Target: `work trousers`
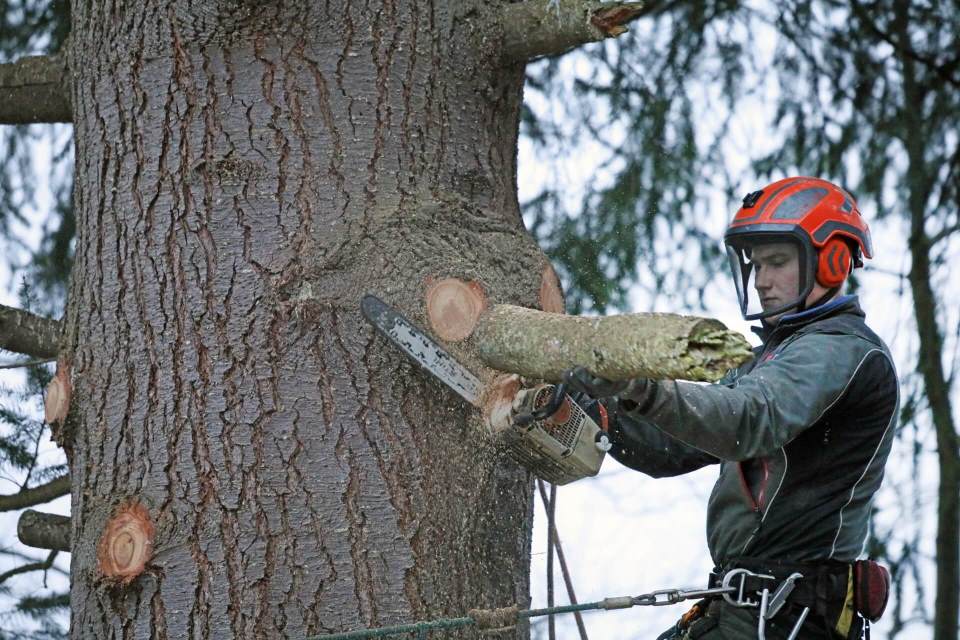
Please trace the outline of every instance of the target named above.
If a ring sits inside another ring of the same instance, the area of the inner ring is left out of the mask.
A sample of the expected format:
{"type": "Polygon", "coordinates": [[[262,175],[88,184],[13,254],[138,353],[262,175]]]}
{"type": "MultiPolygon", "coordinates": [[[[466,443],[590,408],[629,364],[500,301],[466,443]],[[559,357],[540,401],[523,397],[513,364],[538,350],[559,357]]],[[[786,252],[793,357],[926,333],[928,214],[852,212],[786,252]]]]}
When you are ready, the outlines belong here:
{"type": "MultiPolygon", "coordinates": [[[[707,609],[706,614],[691,623],[686,630],[670,629],[659,636],[657,640],[749,640],[758,638],[757,608],[736,608],[719,599],[711,602],[707,609]]],[[[800,611],[784,610],[772,620],[767,621],[765,628],[765,640],[786,640],[798,618],[800,611]]],[[[804,622],[796,639],[801,640],[839,640],[840,636],[828,629],[824,620],[810,613],[804,622]]]]}

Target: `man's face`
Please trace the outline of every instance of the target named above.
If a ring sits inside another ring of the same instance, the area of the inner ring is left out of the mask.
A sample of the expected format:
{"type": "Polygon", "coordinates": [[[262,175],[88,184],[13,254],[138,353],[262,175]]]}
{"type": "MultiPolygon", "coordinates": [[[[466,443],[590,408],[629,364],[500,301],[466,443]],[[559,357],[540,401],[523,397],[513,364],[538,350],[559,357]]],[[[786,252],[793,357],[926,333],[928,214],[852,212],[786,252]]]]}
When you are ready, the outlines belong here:
{"type": "MultiPolygon", "coordinates": [[[[785,242],[756,245],[753,249],[750,260],[755,271],[754,278],[754,285],[763,311],[774,309],[796,300],[800,293],[800,271],[798,247],[794,243],[785,242]]],[[[767,322],[775,324],[783,314],[767,318],[767,322]]]]}

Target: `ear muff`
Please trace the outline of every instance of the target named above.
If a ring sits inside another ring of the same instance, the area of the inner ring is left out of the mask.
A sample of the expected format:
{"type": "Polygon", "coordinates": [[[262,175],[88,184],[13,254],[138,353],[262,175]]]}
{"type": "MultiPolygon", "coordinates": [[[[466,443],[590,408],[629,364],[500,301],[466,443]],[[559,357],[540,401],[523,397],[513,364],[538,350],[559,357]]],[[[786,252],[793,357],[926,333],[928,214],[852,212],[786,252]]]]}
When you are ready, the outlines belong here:
{"type": "Polygon", "coordinates": [[[844,281],[851,270],[851,263],[852,259],[850,250],[846,242],[841,238],[835,237],[827,242],[819,252],[816,274],[816,279],[819,284],[827,288],[839,287],[844,281]]]}

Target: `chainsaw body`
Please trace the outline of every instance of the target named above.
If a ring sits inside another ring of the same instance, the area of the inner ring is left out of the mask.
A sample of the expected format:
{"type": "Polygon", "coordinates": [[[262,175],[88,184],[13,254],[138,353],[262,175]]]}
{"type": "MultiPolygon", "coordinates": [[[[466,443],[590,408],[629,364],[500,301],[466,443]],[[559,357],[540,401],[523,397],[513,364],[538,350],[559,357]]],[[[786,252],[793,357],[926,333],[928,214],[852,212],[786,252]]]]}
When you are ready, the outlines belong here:
{"type": "MultiPolygon", "coordinates": [[[[538,477],[557,485],[566,484],[598,473],[610,444],[606,435],[578,404],[568,395],[562,393],[562,402],[552,415],[533,420],[515,419],[522,416],[529,416],[521,406],[517,408],[510,425],[497,431],[496,435],[503,444],[511,458],[532,471],[538,477]]],[[[542,385],[528,391],[530,395],[524,404],[532,405],[533,410],[541,409],[555,399],[557,389],[552,385],[542,385]]]]}

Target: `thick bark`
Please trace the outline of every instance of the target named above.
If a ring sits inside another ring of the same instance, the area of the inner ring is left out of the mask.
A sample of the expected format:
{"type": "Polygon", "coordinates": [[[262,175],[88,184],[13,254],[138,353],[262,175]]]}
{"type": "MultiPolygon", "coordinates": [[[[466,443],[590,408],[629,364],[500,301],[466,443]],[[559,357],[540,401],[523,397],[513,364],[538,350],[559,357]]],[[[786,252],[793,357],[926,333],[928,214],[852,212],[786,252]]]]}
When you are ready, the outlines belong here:
{"type": "Polygon", "coordinates": [[[0,124],[19,124],[72,122],[69,94],[69,73],[62,59],[58,56],[33,56],[24,58],[12,63],[0,64],[0,124]]]}
{"type": "MultiPolygon", "coordinates": [[[[911,265],[909,276],[919,339],[918,370],[922,377],[936,433],[939,475],[936,551],[936,591],[933,628],[934,640],[944,640],[956,638],[960,615],[960,449],[950,396],[950,386],[942,364],[943,340],[937,317],[937,303],[933,290],[930,258],[932,243],[925,229],[926,215],[933,177],[941,167],[927,163],[923,141],[927,139],[924,130],[923,114],[914,107],[925,104],[924,88],[915,81],[914,61],[901,51],[900,61],[903,66],[904,92],[904,108],[901,114],[907,134],[903,140],[908,157],[907,177],[910,230],[909,242],[911,265]]],[[[895,23],[901,42],[909,42],[909,2],[899,2],[895,23]]]]}
{"type": "Polygon", "coordinates": [[[644,2],[600,2],[593,0],[529,0],[502,4],[504,31],[503,53],[508,60],[525,61],[542,56],[557,55],[583,44],[621,35],[627,31],[625,24],[641,15],[644,2]]]}
{"type": "Polygon", "coordinates": [[[61,325],[59,321],[43,317],[15,308],[0,305],[0,348],[11,351],[39,358],[51,358],[56,356],[58,352],[61,325]]]}
{"type": "Polygon", "coordinates": [[[644,313],[592,318],[561,315],[508,305],[496,305],[480,319],[473,337],[481,358],[489,367],[551,382],[561,381],[563,371],[575,365],[584,366],[597,375],[613,380],[622,380],[640,377],[716,381],[729,369],[743,363],[752,356],[750,345],[742,335],[728,330],[718,320],[670,314],[644,313]]]}
{"type": "MultiPolygon", "coordinates": [[[[499,4],[473,0],[360,3],[233,3],[182,0],[159,11],[150,3],[77,3],[72,14],[78,237],[63,356],[72,362],[73,479],[72,637],[191,638],[307,636],[528,603],[532,477],[492,448],[475,412],[413,367],[360,319],[359,300],[366,291],[381,296],[423,326],[427,283],[450,277],[478,283],[491,303],[536,304],[546,260],[522,226],[516,194],[516,142],[524,66],[502,64],[499,4]],[[108,579],[96,556],[109,522],[122,504],[142,504],[153,530],[150,560],[124,585],[108,579]]],[[[467,340],[450,347],[458,359],[488,377],[467,340]]]]}
{"type": "Polygon", "coordinates": [[[56,498],[70,493],[70,476],[62,476],[43,485],[29,489],[23,490],[15,494],[0,495],[0,512],[18,510],[48,502],[56,498]]]}
{"type": "Polygon", "coordinates": [[[70,552],[71,519],[67,516],[39,512],[28,509],[21,514],[18,520],[17,532],[20,542],[31,547],[70,552]]]}

